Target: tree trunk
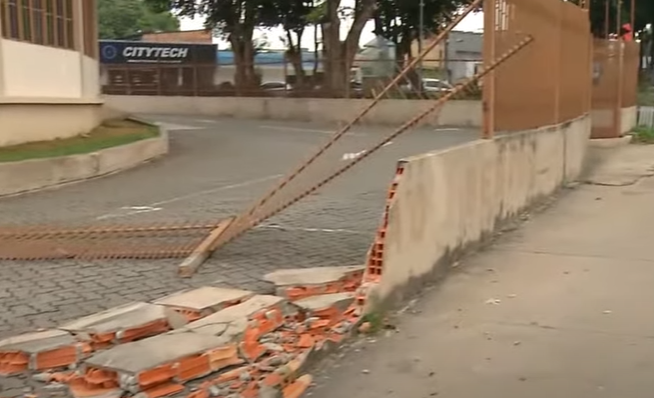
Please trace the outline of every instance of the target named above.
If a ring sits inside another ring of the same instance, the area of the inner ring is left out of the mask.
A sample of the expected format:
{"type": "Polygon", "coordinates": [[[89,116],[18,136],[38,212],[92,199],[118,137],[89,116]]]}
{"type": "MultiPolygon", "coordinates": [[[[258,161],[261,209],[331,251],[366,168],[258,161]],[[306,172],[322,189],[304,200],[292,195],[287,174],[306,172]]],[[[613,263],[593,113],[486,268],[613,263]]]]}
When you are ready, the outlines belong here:
{"type": "Polygon", "coordinates": [[[318,83],[316,77],[318,72],[319,60],[320,56],[319,49],[319,42],[318,25],[314,25],[314,62],[313,73],[312,77],[314,86],[318,83]]]}
{"type": "Polygon", "coordinates": [[[346,93],[349,86],[349,80],[350,70],[359,49],[359,41],[363,30],[367,22],[373,17],[375,9],[375,0],[357,0],[353,24],[349,31],[345,41],[340,41],[340,22],[338,12],[340,4],[340,0],[327,0],[327,11],[326,20],[323,24],[323,44],[325,51],[327,61],[325,66],[326,78],[326,85],[331,90],[333,95],[340,96],[346,93]]]}
{"type": "Polygon", "coordinates": [[[340,4],[340,0],[327,0],[327,12],[322,26],[323,34],[323,49],[325,56],[325,62],[324,66],[325,70],[325,87],[333,96],[339,96],[339,91],[343,86],[341,82],[342,69],[340,66],[341,59],[340,48],[340,21],[338,11],[340,4]]]}
{"type": "Polygon", "coordinates": [[[304,89],[306,84],[305,73],[303,66],[301,43],[303,33],[303,29],[295,31],[297,39],[297,45],[294,43],[292,31],[286,31],[288,43],[288,48],[286,55],[294,70],[296,78],[296,82],[295,84],[296,88],[304,89]]]}
{"type": "Polygon", "coordinates": [[[235,87],[237,95],[241,95],[254,92],[258,87],[258,78],[256,75],[254,67],[254,57],[255,53],[251,34],[239,35],[233,33],[230,37],[230,41],[234,55],[235,65],[236,69],[234,78],[235,80],[235,87]]]}

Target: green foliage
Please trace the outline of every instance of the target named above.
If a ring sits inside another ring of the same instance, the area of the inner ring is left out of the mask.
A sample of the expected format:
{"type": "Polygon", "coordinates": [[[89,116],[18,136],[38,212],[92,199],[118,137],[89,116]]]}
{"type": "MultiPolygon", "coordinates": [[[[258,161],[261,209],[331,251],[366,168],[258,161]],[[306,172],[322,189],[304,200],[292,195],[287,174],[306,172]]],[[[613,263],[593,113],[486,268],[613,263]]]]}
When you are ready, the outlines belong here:
{"type": "Polygon", "coordinates": [[[131,37],[140,33],[144,33],[162,31],[175,31],[179,29],[179,20],[167,10],[156,12],[148,8],[144,0],[98,0],[99,35],[101,39],[122,39],[131,37]]]}
{"type": "MultiPolygon", "coordinates": [[[[420,37],[421,14],[420,9],[420,0],[379,0],[375,14],[375,33],[395,43],[401,53],[406,54],[410,49],[411,43],[420,37]]],[[[456,10],[471,2],[467,0],[422,0],[423,4],[422,23],[424,36],[441,31],[445,24],[451,21],[451,16],[456,10]]]]}
{"type": "Polygon", "coordinates": [[[141,140],[157,137],[159,133],[158,128],[127,120],[110,120],[86,134],[64,139],[57,139],[49,141],[34,142],[0,148],[0,163],[57,157],[89,153],[104,149],[127,144],[141,140]]]}
{"type": "Polygon", "coordinates": [[[654,128],[652,127],[638,126],[633,132],[634,142],[641,144],[654,144],[654,128]]]}

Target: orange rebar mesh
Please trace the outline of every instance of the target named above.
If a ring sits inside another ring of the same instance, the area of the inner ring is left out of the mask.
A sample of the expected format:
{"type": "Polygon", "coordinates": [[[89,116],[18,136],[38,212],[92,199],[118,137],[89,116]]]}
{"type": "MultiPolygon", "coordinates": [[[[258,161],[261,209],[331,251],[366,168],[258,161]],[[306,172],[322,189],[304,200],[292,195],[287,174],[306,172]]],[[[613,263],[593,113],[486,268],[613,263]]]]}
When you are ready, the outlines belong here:
{"type": "Polygon", "coordinates": [[[492,114],[490,130],[500,132],[519,131],[556,124],[589,113],[591,70],[590,65],[591,43],[590,25],[587,11],[571,3],[555,0],[486,0],[484,9],[496,11],[486,17],[487,23],[491,22],[494,29],[487,27],[485,31],[485,59],[491,60],[515,43],[517,37],[530,34],[534,39],[534,43],[484,81],[490,92],[485,93],[486,107],[492,114]]]}
{"type": "Polygon", "coordinates": [[[637,106],[638,79],[638,75],[640,63],[640,43],[631,41],[633,42],[624,42],[624,54],[623,73],[622,100],[621,102],[622,108],[627,108],[637,106]]]}
{"type": "MultiPolygon", "coordinates": [[[[454,27],[458,23],[481,4],[481,0],[475,0],[465,11],[455,17],[451,24],[431,41],[415,59],[410,60],[400,72],[393,74],[384,81],[380,81],[379,90],[372,89],[375,98],[370,102],[362,103],[352,113],[344,118],[344,126],[340,128],[319,148],[268,193],[254,202],[252,206],[240,214],[218,237],[212,245],[213,250],[306,197],[345,172],[361,160],[388,143],[390,139],[383,138],[390,133],[374,134],[367,134],[367,138],[360,135],[355,138],[361,143],[355,146],[350,143],[344,143],[343,137],[354,138],[357,132],[351,133],[351,129],[369,114],[376,115],[376,106],[383,100],[392,96],[411,75],[415,73],[418,66],[438,45],[454,27]],[[358,148],[354,152],[346,148],[358,148]]],[[[437,107],[455,95],[460,95],[469,89],[472,85],[460,85],[452,91],[436,100],[437,107]]],[[[396,136],[422,122],[431,111],[424,116],[410,120],[394,129],[396,136]]],[[[415,110],[417,114],[424,110],[433,109],[434,102],[426,101],[415,110]]]]}
{"type": "Polygon", "coordinates": [[[115,225],[102,224],[79,226],[36,225],[28,226],[0,226],[0,260],[40,260],[73,259],[87,260],[98,259],[145,259],[182,258],[188,256],[199,243],[203,240],[217,224],[162,224],[140,225],[121,224],[115,225]]]}

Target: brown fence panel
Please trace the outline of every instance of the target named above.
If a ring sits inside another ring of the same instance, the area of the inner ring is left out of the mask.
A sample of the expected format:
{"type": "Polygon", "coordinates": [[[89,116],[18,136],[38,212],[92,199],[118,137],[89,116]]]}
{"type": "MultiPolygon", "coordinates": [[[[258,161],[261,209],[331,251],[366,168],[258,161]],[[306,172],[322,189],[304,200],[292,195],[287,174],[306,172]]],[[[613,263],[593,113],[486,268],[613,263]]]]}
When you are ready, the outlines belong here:
{"type": "Polygon", "coordinates": [[[640,61],[640,43],[631,41],[633,42],[625,42],[623,67],[624,67],[623,75],[622,98],[621,104],[623,108],[636,106],[637,102],[638,80],[638,76],[640,61]]]}
{"type": "Polygon", "coordinates": [[[592,78],[591,58],[592,54],[592,38],[590,32],[590,25],[588,13],[571,3],[559,2],[562,9],[561,22],[559,69],[559,97],[558,124],[589,113],[592,78]]]}
{"type": "Polygon", "coordinates": [[[533,37],[534,41],[531,46],[508,62],[484,83],[492,93],[487,93],[485,106],[492,114],[490,130],[499,132],[524,130],[553,124],[580,116],[589,111],[589,96],[591,76],[590,57],[591,36],[588,12],[570,3],[557,0],[487,0],[487,9],[494,9],[494,29],[486,28],[485,63],[487,64],[494,58],[494,54],[500,54],[526,35],[533,37]]]}
{"type": "Polygon", "coordinates": [[[619,92],[621,75],[620,54],[620,42],[609,40],[597,39],[594,41],[593,58],[593,79],[592,102],[592,138],[615,138],[620,136],[620,97],[619,92]]]}

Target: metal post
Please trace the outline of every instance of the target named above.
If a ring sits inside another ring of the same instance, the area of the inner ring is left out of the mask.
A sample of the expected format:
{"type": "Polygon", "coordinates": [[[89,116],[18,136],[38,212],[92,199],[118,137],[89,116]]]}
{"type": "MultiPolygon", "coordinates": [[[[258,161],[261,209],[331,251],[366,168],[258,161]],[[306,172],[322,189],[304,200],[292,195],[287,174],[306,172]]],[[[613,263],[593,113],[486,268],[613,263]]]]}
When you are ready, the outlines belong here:
{"type": "Polygon", "coordinates": [[[636,6],[636,2],[635,0],[631,0],[631,16],[630,21],[631,23],[632,35],[634,35],[634,40],[635,38],[635,30],[636,6]]]}
{"type": "MultiPolygon", "coordinates": [[[[424,0],[420,0],[419,9],[419,28],[418,47],[418,51],[421,55],[423,51],[424,29],[424,0]]],[[[421,59],[419,65],[419,77],[420,91],[422,92],[423,88],[424,66],[423,59],[421,59]]]]}
{"type": "Polygon", "coordinates": [[[620,32],[622,13],[622,0],[618,0],[617,5],[617,15],[616,20],[618,40],[617,39],[618,51],[618,64],[617,85],[616,102],[614,112],[615,117],[614,118],[615,124],[614,128],[615,138],[618,138],[622,136],[622,117],[621,113],[622,109],[622,103],[624,71],[624,42],[623,37],[620,32]]]}
{"type": "MultiPolygon", "coordinates": [[[[493,138],[495,131],[495,73],[491,71],[483,78],[483,99],[482,103],[483,109],[483,125],[482,138],[487,139],[493,138]]],[[[484,67],[488,67],[495,58],[495,48],[496,12],[496,0],[484,0],[483,7],[485,11],[484,16],[483,51],[484,67]]]]}
{"type": "Polygon", "coordinates": [[[609,1],[611,0],[605,0],[605,24],[604,28],[605,32],[605,39],[609,40],[610,30],[610,23],[609,19],[610,15],[610,10],[609,1]]]}

